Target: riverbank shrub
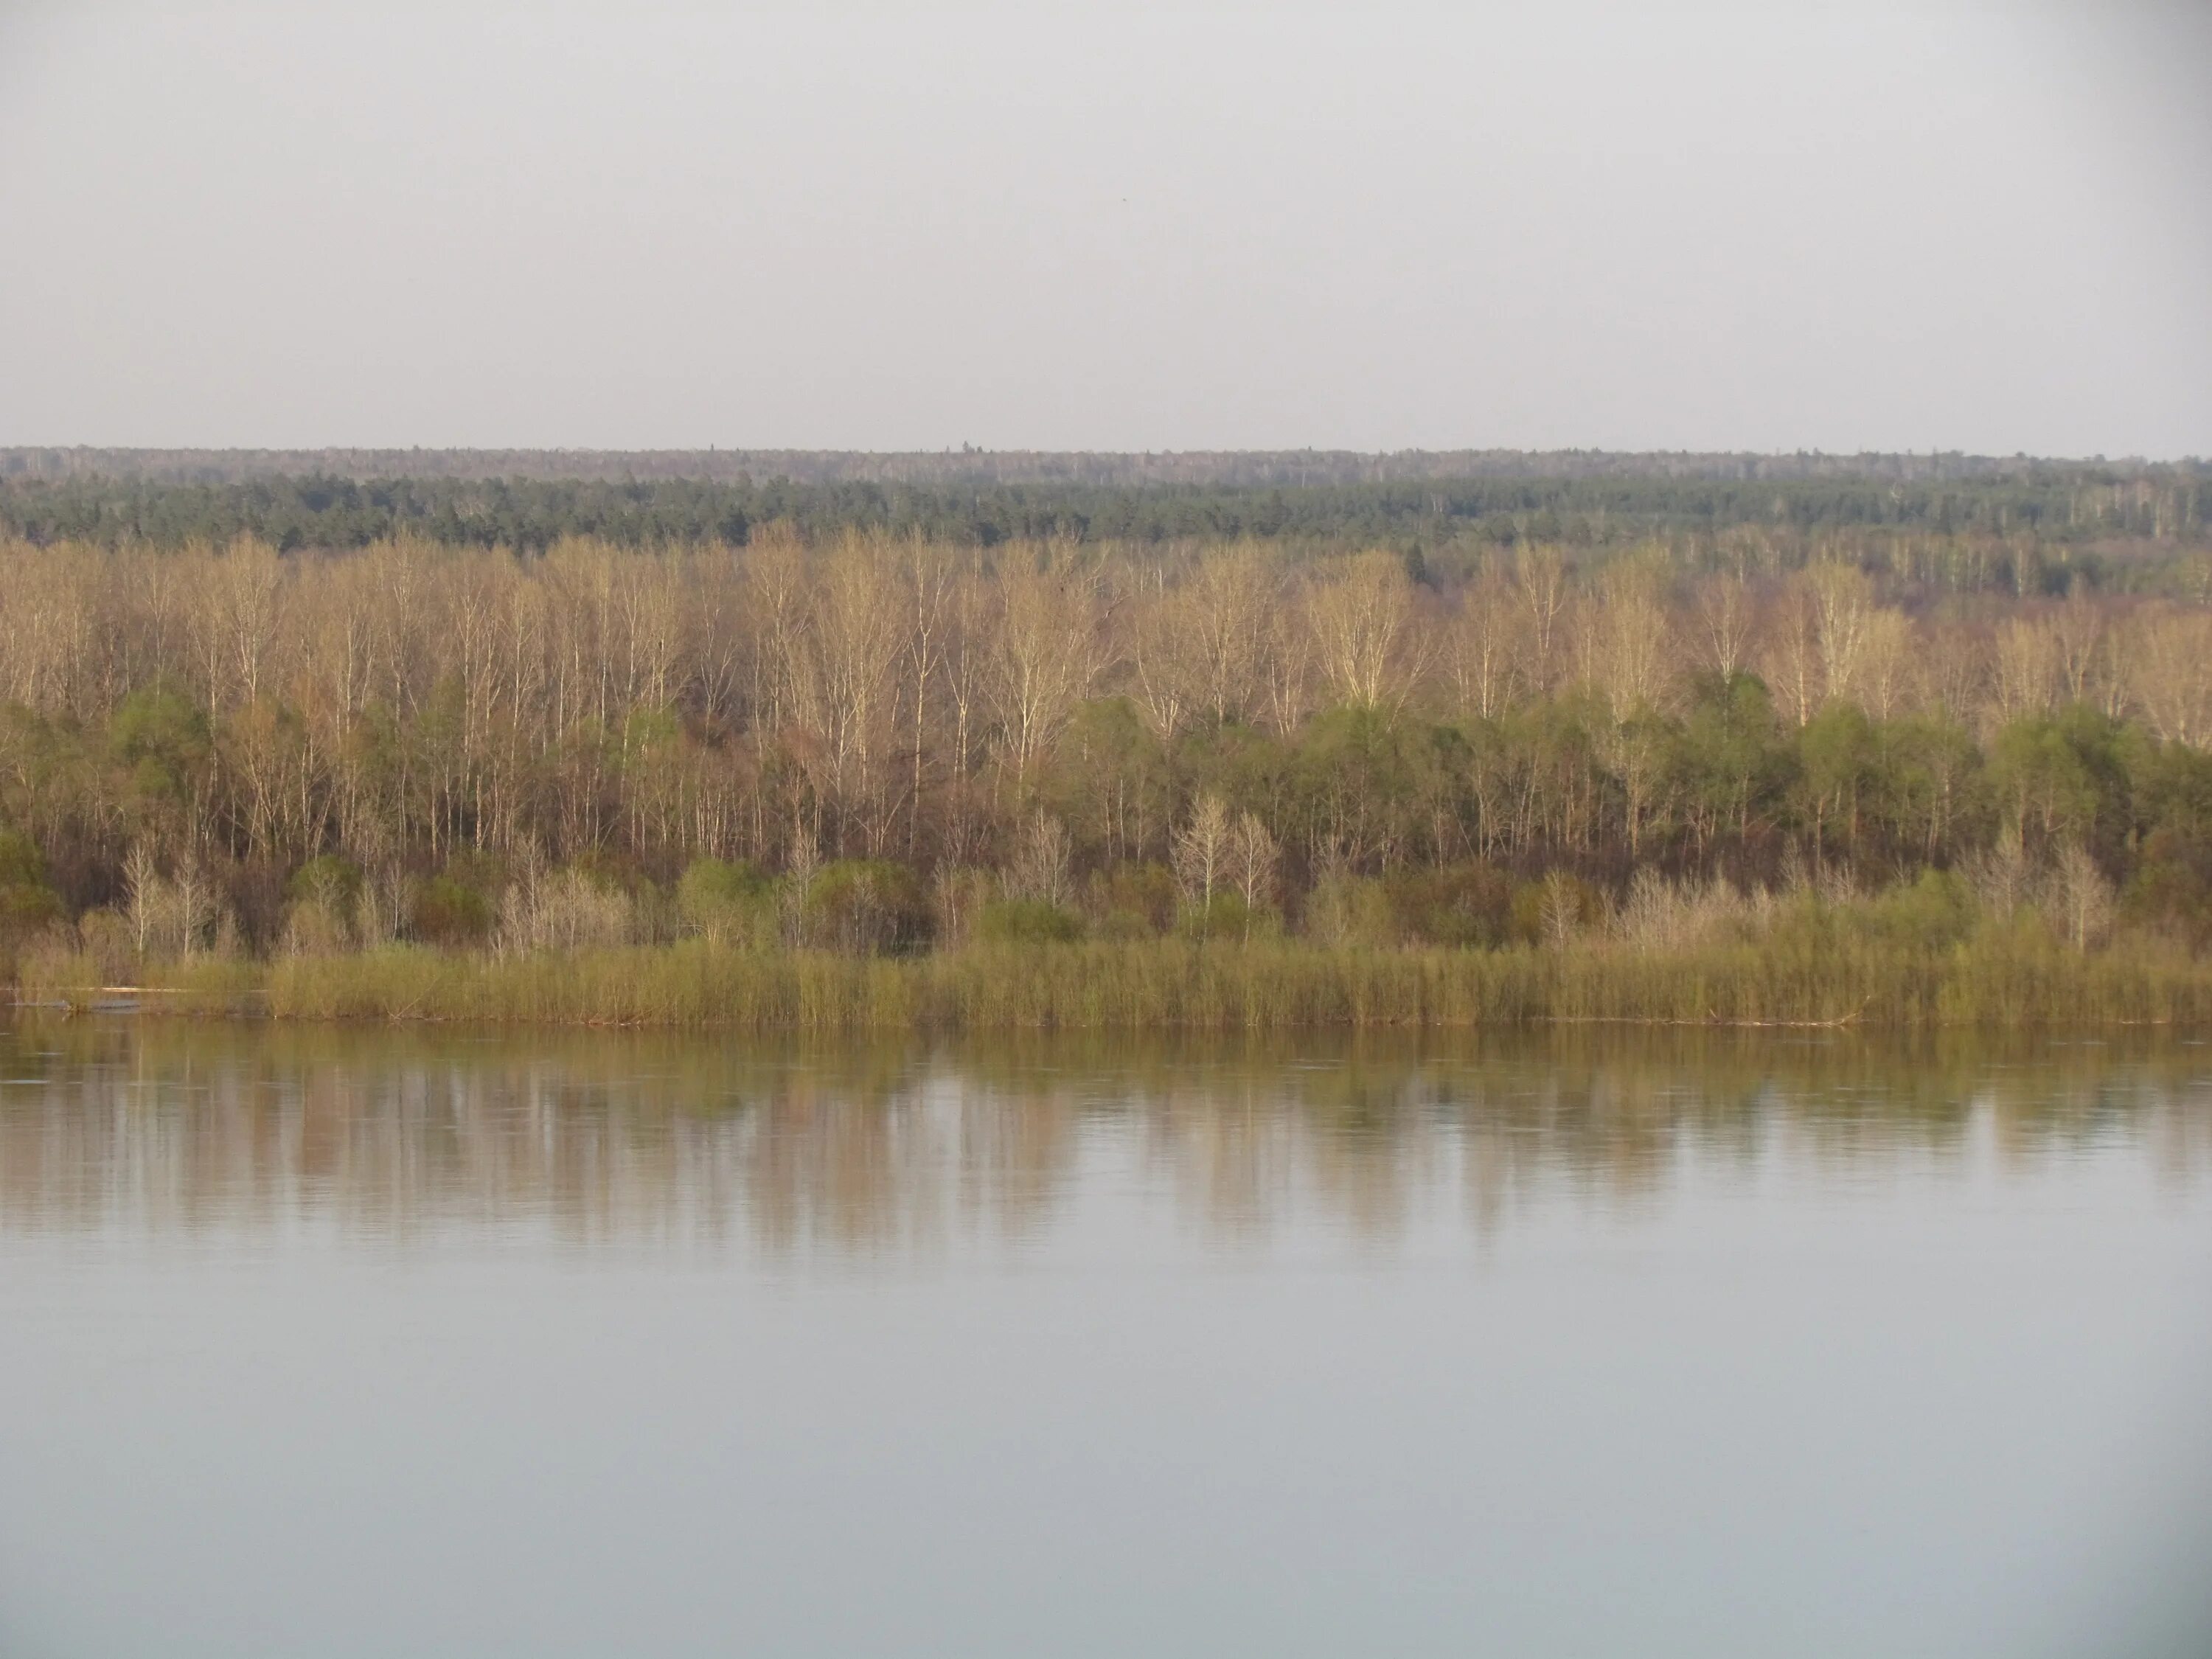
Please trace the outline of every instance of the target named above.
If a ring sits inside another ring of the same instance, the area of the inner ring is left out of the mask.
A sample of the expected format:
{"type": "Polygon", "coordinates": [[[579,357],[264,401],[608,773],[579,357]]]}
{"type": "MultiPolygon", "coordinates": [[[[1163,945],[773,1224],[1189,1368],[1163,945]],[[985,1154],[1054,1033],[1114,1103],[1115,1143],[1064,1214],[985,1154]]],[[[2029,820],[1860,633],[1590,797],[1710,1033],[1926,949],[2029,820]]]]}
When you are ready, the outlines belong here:
{"type": "Polygon", "coordinates": [[[676,885],[676,908],[684,928],[715,944],[745,948],[764,948],[775,941],[777,926],[775,884],[749,860],[705,857],[693,860],[676,885]]]}
{"type": "Polygon", "coordinates": [[[1079,916],[1046,900],[1028,898],[1002,898],[986,902],[977,910],[974,926],[975,938],[988,944],[1030,944],[1073,942],[1083,936],[1083,925],[1079,916]]]}
{"type": "Polygon", "coordinates": [[[803,945],[853,955],[903,954],[927,944],[933,921],[927,896],[912,869],[903,865],[879,860],[848,860],[824,865],[807,883],[800,911],[803,945]]]}

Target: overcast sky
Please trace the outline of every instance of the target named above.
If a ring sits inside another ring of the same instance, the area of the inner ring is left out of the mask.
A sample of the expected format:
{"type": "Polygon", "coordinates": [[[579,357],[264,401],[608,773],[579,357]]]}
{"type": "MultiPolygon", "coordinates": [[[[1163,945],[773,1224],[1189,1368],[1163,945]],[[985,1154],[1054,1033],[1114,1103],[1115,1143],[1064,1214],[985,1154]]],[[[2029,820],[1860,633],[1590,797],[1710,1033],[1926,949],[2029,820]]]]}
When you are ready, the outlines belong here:
{"type": "Polygon", "coordinates": [[[922,3],[748,9],[664,5],[64,5],[0,0],[0,443],[1125,448],[1502,446],[2212,454],[2212,7],[1806,5],[1615,8],[1291,6],[1203,11],[1060,2],[997,9],[922,3]]]}

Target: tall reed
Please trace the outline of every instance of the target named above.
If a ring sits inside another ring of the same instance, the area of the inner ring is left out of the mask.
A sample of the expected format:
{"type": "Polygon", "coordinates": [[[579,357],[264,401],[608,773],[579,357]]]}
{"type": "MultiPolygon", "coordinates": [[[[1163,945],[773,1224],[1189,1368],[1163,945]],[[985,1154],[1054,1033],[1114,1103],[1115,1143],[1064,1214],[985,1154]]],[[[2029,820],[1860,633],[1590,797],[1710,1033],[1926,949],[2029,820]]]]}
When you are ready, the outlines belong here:
{"type": "MultiPolygon", "coordinates": [[[[751,1030],[1261,1030],[1310,1027],[1480,1027],[1542,1021],[1730,1025],[1863,1025],[1904,1029],[2131,1024],[2212,1027],[2212,964],[2148,940],[2082,954],[2032,933],[1989,932],[1947,948],[1786,933],[1763,940],[1654,949],[1611,939],[1492,951],[1328,948],[1301,942],[990,943],[915,958],[739,950],[692,939],[668,946],[481,954],[396,945],[356,953],[289,956],[267,963],[201,960],[148,969],[144,1008],[186,1012],[262,1010],[281,1019],[463,1020],[514,1024],[687,1027],[751,1030]]],[[[20,988],[22,1000],[88,1006],[100,997],[92,963],[66,957],[41,963],[20,988]]]]}

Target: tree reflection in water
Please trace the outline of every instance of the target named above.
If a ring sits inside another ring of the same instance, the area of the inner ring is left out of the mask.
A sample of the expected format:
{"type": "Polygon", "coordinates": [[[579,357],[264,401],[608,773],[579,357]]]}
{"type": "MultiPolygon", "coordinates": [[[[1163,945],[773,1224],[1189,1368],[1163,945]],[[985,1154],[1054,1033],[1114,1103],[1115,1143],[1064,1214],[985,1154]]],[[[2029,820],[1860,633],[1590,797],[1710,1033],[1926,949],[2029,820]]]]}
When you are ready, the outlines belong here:
{"type": "Polygon", "coordinates": [[[1778,1162],[1836,1179],[1961,1171],[1977,1146],[2000,1177],[2122,1137],[2174,1183],[2195,1183],[2212,1165],[2212,1048],[2156,1036],[2094,1044],[1956,1037],[1901,1043],[1874,1036],[1577,1027],[1455,1037],[1323,1034],[1240,1041],[1023,1036],[945,1044],[720,1043],[655,1035],[346,1029],[154,1021],[21,1022],[0,1030],[0,1228],[16,1232],[315,1228],[396,1245],[459,1230],[520,1231],[582,1247],[748,1248],[769,1259],[923,1260],[955,1249],[1018,1249],[1073,1218],[1094,1182],[1165,1194],[1176,1219],[1230,1249],[1261,1249],[1288,1226],[1322,1227],[1354,1249],[1389,1249],[1428,1222],[1493,1236],[1547,1206],[1576,1206],[1627,1219],[1667,1202],[1688,1167],[1749,1182],[1778,1162]]]}

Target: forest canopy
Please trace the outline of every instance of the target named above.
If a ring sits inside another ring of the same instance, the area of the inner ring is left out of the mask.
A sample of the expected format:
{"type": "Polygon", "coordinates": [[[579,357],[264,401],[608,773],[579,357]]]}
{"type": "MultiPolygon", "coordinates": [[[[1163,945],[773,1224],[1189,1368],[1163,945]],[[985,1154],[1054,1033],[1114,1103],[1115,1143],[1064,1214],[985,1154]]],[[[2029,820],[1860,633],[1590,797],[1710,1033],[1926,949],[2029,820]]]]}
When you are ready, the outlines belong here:
{"type": "Polygon", "coordinates": [[[1220,468],[1231,483],[1178,477],[1131,482],[1109,465],[981,470],[903,468],[909,476],[795,477],[788,474],[617,477],[264,475],[237,464],[160,469],[157,475],[82,471],[37,452],[11,452],[0,473],[0,533],[42,545],[67,541],[173,549],[251,537],[283,551],[354,549],[401,535],[447,544],[542,552],[568,536],[593,537],[624,547],[708,542],[740,547],[772,526],[820,540],[848,531],[878,531],[981,548],[1044,538],[1144,544],[1260,538],[1342,552],[1375,544],[1444,557],[1538,541],[1598,548],[1750,531],[1786,540],[1836,537],[1984,538],[2057,555],[2102,574],[2116,543],[2138,554],[2208,544],[2212,480],[2200,466],[2042,463],[1858,469],[1680,464],[1433,477],[1348,477],[1344,467],[1316,464],[1323,482],[1297,483],[1304,470],[1285,465],[1265,483],[1220,468]]]}

